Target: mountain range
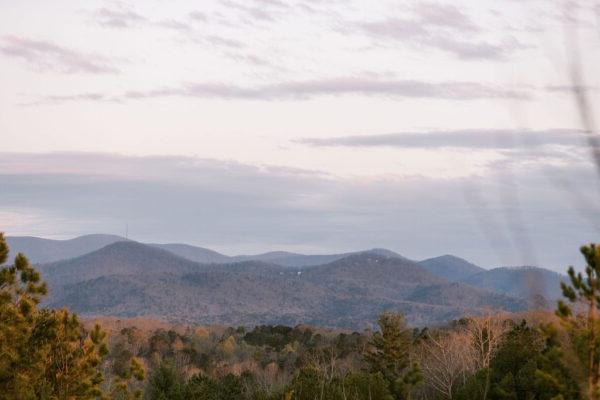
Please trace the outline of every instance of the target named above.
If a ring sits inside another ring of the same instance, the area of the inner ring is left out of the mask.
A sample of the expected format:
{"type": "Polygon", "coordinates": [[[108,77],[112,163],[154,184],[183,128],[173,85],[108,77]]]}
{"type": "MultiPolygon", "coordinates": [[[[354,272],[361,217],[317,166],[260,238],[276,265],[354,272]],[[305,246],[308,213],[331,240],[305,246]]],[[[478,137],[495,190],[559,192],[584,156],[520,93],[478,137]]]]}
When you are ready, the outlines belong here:
{"type": "MultiPolygon", "coordinates": [[[[122,241],[129,241],[126,238],[114,235],[96,234],[90,234],[67,240],[56,240],[25,236],[6,237],[11,251],[11,258],[19,252],[26,254],[32,263],[48,263],[81,256],[110,244],[122,241]]],[[[283,251],[276,251],[253,255],[246,255],[228,256],[206,248],[178,243],[161,244],[153,243],[147,243],[147,245],[165,250],[195,262],[202,263],[231,263],[247,261],[263,261],[285,266],[296,267],[318,265],[334,261],[359,252],[335,254],[315,255],[307,255],[283,251]]],[[[389,256],[398,257],[402,256],[387,249],[373,249],[369,251],[389,256]]]]}
{"type": "Polygon", "coordinates": [[[356,329],[373,327],[378,314],[387,310],[402,311],[411,323],[417,325],[437,324],[487,309],[521,311],[531,306],[532,291],[549,304],[560,296],[559,285],[564,276],[542,268],[527,267],[484,269],[458,257],[447,255],[420,261],[413,261],[389,250],[381,249],[326,255],[308,255],[285,252],[275,252],[246,256],[227,256],[205,248],[182,244],[145,244],[110,235],[88,235],[70,240],[52,240],[29,237],[7,237],[12,255],[22,251],[37,265],[50,286],[50,295],[45,304],[54,307],[67,307],[84,315],[128,317],[139,316],[157,317],[176,322],[203,324],[250,325],[273,323],[293,325],[301,323],[356,329]]]}

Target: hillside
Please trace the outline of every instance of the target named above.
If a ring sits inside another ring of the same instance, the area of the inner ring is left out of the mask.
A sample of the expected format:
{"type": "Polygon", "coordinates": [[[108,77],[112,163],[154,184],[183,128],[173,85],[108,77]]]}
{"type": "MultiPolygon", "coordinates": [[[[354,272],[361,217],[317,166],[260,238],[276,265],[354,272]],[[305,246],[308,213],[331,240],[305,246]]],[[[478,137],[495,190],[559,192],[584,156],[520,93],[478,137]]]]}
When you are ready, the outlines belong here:
{"type": "Polygon", "coordinates": [[[548,301],[552,303],[562,296],[560,286],[560,282],[568,277],[543,268],[533,267],[501,267],[477,273],[464,279],[463,282],[470,285],[507,294],[513,296],[525,298],[530,298],[533,296],[543,296],[548,301]]]}
{"type": "Polygon", "coordinates": [[[408,298],[408,300],[420,303],[460,307],[467,305],[471,308],[482,308],[489,307],[495,309],[502,309],[513,312],[522,310],[527,307],[526,301],[504,294],[477,288],[461,283],[455,282],[443,284],[421,287],[414,291],[408,298]]]}
{"type": "Polygon", "coordinates": [[[114,235],[92,234],[82,236],[67,240],[56,240],[25,236],[17,236],[7,237],[7,242],[10,248],[10,260],[19,252],[26,254],[29,259],[32,263],[46,263],[73,258],[95,251],[105,246],[126,239],[114,235]]]}
{"type": "Polygon", "coordinates": [[[354,252],[333,254],[327,254],[309,255],[279,251],[272,252],[255,255],[237,256],[231,258],[230,262],[248,261],[252,260],[269,262],[283,266],[294,267],[316,266],[330,263],[352,255],[364,253],[369,253],[382,255],[388,257],[404,258],[396,253],[386,249],[372,249],[368,250],[354,252]]]}
{"type": "Polygon", "coordinates": [[[167,244],[157,244],[151,243],[150,246],[166,250],[172,253],[189,260],[201,263],[227,263],[232,262],[232,257],[227,256],[212,250],[206,248],[184,244],[177,243],[167,244]]]}
{"type": "Polygon", "coordinates": [[[266,323],[296,324],[305,323],[334,327],[361,329],[373,326],[378,314],[386,310],[402,311],[413,324],[433,324],[460,317],[466,310],[475,314],[481,307],[500,307],[508,310],[524,309],[518,301],[508,296],[493,296],[489,293],[472,288],[459,291],[461,295],[449,300],[453,292],[441,298],[433,296],[418,296],[427,288],[447,285],[448,281],[432,274],[408,259],[385,256],[378,252],[369,252],[351,255],[328,264],[299,269],[258,261],[224,264],[199,264],[158,248],[134,242],[117,242],[85,256],[42,266],[42,272],[50,284],[52,295],[48,304],[54,307],[66,306],[84,315],[130,317],[143,316],[163,318],[171,321],[208,324],[251,325],[266,323]]]}
{"type": "Polygon", "coordinates": [[[40,265],[40,270],[49,281],[60,285],[65,285],[113,275],[127,276],[131,275],[139,278],[149,274],[162,273],[182,274],[196,270],[201,265],[175,255],[167,251],[131,241],[126,242],[117,242],[85,255],[71,259],[58,262],[40,265]]]}
{"type": "Polygon", "coordinates": [[[469,262],[461,258],[451,255],[445,255],[428,259],[419,262],[419,264],[432,273],[439,276],[454,282],[461,281],[472,275],[485,271],[486,270],[469,262]]]}

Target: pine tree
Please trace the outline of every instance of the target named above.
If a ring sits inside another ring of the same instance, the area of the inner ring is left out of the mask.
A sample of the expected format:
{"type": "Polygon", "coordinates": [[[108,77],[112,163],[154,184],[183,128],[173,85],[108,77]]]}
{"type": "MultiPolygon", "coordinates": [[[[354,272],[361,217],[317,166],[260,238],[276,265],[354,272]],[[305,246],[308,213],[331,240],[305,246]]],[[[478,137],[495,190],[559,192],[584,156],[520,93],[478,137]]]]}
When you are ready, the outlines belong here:
{"type": "MultiPolygon", "coordinates": [[[[42,295],[46,294],[47,290],[45,283],[41,282],[40,276],[29,264],[25,256],[18,254],[13,265],[2,267],[0,271],[0,393],[4,393],[6,399],[14,399],[31,397],[32,385],[42,370],[41,364],[42,360],[36,349],[29,349],[29,339],[33,336],[37,320],[35,307],[40,301],[42,295]]],[[[0,267],[6,263],[10,251],[2,233],[0,233],[0,267]]]]}
{"type": "Polygon", "coordinates": [[[410,398],[410,392],[412,388],[422,381],[422,377],[418,364],[411,362],[410,355],[410,351],[412,344],[412,331],[406,327],[403,315],[391,313],[384,313],[379,318],[378,323],[381,331],[374,333],[370,345],[370,349],[365,355],[365,359],[370,366],[371,372],[376,373],[381,373],[389,384],[390,390],[394,395],[396,399],[403,399],[410,398]]]}
{"type": "MultiPolygon", "coordinates": [[[[48,287],[23,254],[17,254],[13,264],[0,268],[0,392],[5,400],[44,399],[96,399],[103,395],[100,389],[103,377],[98,368],[102,358],[108,352],[105,341],[106,335],[97,325],[88,333],[76,316],[66,310],[50,310],[37,308],[48,287]]],[[[9,249],[2,233],[0,233],[0,265],[4,265],[7,261],[9,249]]]]}
{"type": "Polygon", "coordinates": [[[561,283],[563,294],[566,299],[577,307],[570,306],[561,300],[558,305],[557,313],[566,327],[582,364],[586,372],[587,378],[585,389],[588,399],[593,400],[600,399],[600,333],[599,324],[600,290],[600,246],[593,244],[581,247],[581,251],[586,261],[585,276],[580,273],[576,273],[572,266],[567,269],[571,284],[561,283]]]}
{"type": "Polygon", "coordinates": [[[183,376],[171,365],[167,363],[163,363],[151,374],[146,390],[146,397],[150,400],[183,400],[184,398],[185,384],[183,376]]]}

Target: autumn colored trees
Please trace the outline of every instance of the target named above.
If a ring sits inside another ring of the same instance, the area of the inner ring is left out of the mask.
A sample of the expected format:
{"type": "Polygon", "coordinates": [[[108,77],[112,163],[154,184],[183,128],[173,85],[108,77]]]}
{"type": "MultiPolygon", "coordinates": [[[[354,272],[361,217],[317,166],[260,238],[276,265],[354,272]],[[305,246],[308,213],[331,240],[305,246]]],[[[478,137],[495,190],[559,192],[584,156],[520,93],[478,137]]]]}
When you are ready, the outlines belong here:
{"type": "Polygon", "coordinates": [[[517,316],[491,311],[454,321],[448,325],[429,329],[408,329],[402,314],[384,313],[379,317],[377,330],[350,333],[302,326],[294,327],[263,325],[248,329],[244,327],[190,327],[166,330],[142,330],[128,326],[109,335],[98,325],[86,329],[78,317],[67,310],[53,310],[39,307],[47,288],[40,275],[21,253],[7,266],[8,248],[0,232],[0,398],[8,400],[50,399],[183,400],[384,400],[432,399],[481,400],[598,400],[600,396],[600,246],[592,245],[581,248],[587,264],[583,274],[569,268],[570,283],[562,286],[566,302],[560,302],[555,318],[549,311],[517,316]]]}

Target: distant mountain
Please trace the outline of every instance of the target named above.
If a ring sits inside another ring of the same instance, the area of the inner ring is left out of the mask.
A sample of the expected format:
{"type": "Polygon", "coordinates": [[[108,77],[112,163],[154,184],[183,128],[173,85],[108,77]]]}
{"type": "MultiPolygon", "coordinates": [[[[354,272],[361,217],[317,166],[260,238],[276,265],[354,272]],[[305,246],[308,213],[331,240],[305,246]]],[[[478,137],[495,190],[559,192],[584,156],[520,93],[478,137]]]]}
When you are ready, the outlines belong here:
{"type": "MultiPolygon", "coordinates": [[[[332,262],[351,255],[366,252],[376,253],[385,256],[403,258],[398,254],[386,249],[375,249],[348,253],[332,254],[308,255],[283,251],[276,251],[253,255],[228,256],[209,249],[197,246],[179,243],[159,244],[153,242],[147,245],[165,250],[189,260],[201,263],[216,263],[220,264],[250,261],[262,261],[289,267],[299,267],[320,265],[332,262]]],[[[33,263],[50,263],[81,256],[113,243],[127,240],[122,237],[113,235],[91,234],[67,240],[55,240],[32,237],[8,237],[7,240],[11,249],[11,255],[15,256],[19,252],[25,253],[33,263]]]]}
{"type": "Polygon", "coordinates": [[[137,277],[157,273],[163,273],[180,274],[192,272],[198,269],[201,265],[167,251],[132,241],[121,241],[109,245],[88,254],[75,258],[54,263],[44,264],[39,267],[41,271],[48,280],[53,283],[64,285],[85,281],[101,277],[113,275],[127,276],[131,275],[137,277]]]}
{"type": "Polygon", "coordinates": [[[506,295],[496,295],[461,284],[461,290],[444,289],[448,281],[429,272],[416,263],[403,258],[385,256],[377,251],[354,254],[324,265],[301,268],[285,267],[262,261],[249,261],[225,264],[200,264],[155,247],[133,242],[118,242],[81,257],[41,266],[43,275],[50,283],[51,297],[47,304],[56,307],[66,306],[84,315],[131,316],[154,316],[180,322],[238,324],[284,323],[289,324],[307,323],[328,326],[360,329],[374,326],[378,314],[389,309],[405,313],[410,322],[419,325],[437,323],[459,317],[466,312],[475,313],[483,307],[495,307],[510,310],[525,308],[523,302],[506,295]],[[436,297],[437,291],[445,295],[436,297]]]}
{"type": "Polygon", "coordinates": [[[483,308],[488,307],[496,309],[502,309],[512,312],[521,310],[526,307],[526,301],[523,299],[512,297],[508,295],[478,288],[457,282],[454,282],[437,285],[422,287],[412,293],[407,300],[428,304],[435,304],[449,306],[463,307],[467,304],[469,308],[483,308]]]}
{"type": "Polygon", "coordinates": [[[560,281],[566,281],[567,277],[558,273],[543,268],[533,267],[501,267],[483,271],[470,276],[464,279],[463,282],[473,286],[527,299],[533,296],[542,296],[552,303],[562,296],[560,285],[560,281]]]}
{"type": "Polygon", "coordinates": [[[227,256],[212,250],[206,248],[184,244],[148,244],[151,246],[166,250],[181,257],[183,257],[189,260],[201,263],[227,263],[232,262],[232,257],[227,256]]]}
{"type": "Polygon", "coordinates": [[[432,273],[453,282],[461,281],[477,273],[484,272],[484,269],[461,258],[451,255],[445,255],[428,259],[419,262],[419,264],[432,273]]]}
{"type": "Polygon", "coordinates": [[[269,262],[283,266],[294,267],[301,267],[323,265],[353,255],[364,253],[370,253],[382,255],[388,257],[404,258],[402,256],[392,251],[385,249],[372,249],[363,251],[345,253],[314,255],[306,255],[302,254],[279,251],[247,256],[236,256],[231,258],[230,262],[249,261],[262,261],[269,262]]]}
{"type": "Polygon", "coordinates": [[[55,240],[24,236],[13,236],[7,237],[7,242],[10,248],[10,256],[9,260],[12,260],[17,253],[21,252],[25,254],[32,263],[45,263],[58,261],[80,256],[99,249],[107,245],[120,241],[124,241],[125,238],[113,235],[95,234],[91,234],[67,240],[55,240]]]}
{"type": "Polygon", "coordinates": [[[351,255],[364,253],[368,252],[389,257],[403,258],[402,256],[392,251],[385,249],[374,249],[362,251],[345,253],[331,254],[308,255],[284,251],[276,251],[252,255],[248,255],[228,256],[206,248],[184,244],[149,244],[152,246],[167,250],[175,254],[193,261],[201,263],[216,263],[220,264],[250,261],[260,261],[288,267],[303,267],[321,265],[329,263],[346,257],[351,255]]]}
{"type": "Polygon", "coordinates": [[[384,256],[376,252],[364,252],[362,253],[354,254],[325,265],[312,267],[306,270],[303,274],[315,282],[326,286],[329,290],[343,292],[347,294],[352,292],[361,293],[368,296],[384,296],[394,299],[403,299],[417,287],[443,283],[447,281],[428,272],[412,261],[402,258],[384,256]]]}

